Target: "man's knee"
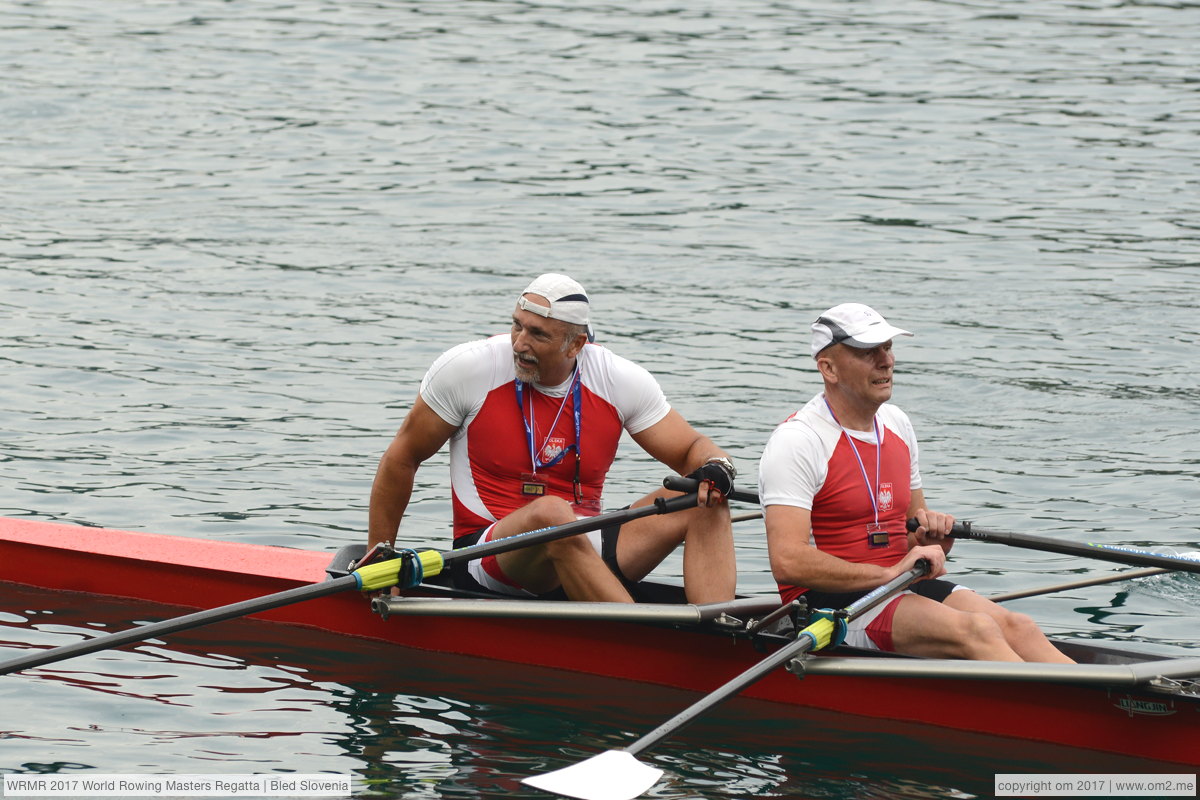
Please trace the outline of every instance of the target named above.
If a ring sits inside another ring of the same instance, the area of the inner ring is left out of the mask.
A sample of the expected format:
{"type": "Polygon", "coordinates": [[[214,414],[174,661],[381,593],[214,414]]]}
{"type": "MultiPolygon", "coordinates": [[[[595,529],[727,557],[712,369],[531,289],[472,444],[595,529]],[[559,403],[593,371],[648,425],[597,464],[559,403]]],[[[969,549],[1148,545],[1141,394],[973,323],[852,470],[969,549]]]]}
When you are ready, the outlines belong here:
{"type": "Polygon", "coordinates": [[[1006,611],[1000,621],[1007,640],[1012,641],[1028,640],[1032,638],[1039,638],[1043,636],[1041,629],[1031,617],[1023,613],[1006,611]]]}
{"type": "Polygon", "coordinates": [[[546,553],[552,560],[557,561],[572,558],[576,558],[582,555],[595,555],[596,551],[591,542],[586,535],[578,534],[545,543],[546,553]]]}
{"type": "Polygon", "coordinates": [[[678,522],[681,536],[692,530],[702,530],[707,531],[720,530],[729,531],[732,527],[730,510],[727,502],[712,507],[698,506],[675,515],[668,515],[679,517],[678,522]]]}
{"type": "Polygon", "coordinates": [[[547,495],[539,498],[526,505],[523,510],[528,514],[527,523],[531,524],[530,531],[563,524],[576,520],[571,504],[561,497],[547,495]]]}
{"type": "Polygon", "coordinates": [[[962,612],[955,618],[954,637],[956,646],[962,650],[959,657],[971,659],[986,658],[998,648],[1006,648],[1006,638],[1000,624],[990,616],[984,613],[968,612],[962,612]]]}

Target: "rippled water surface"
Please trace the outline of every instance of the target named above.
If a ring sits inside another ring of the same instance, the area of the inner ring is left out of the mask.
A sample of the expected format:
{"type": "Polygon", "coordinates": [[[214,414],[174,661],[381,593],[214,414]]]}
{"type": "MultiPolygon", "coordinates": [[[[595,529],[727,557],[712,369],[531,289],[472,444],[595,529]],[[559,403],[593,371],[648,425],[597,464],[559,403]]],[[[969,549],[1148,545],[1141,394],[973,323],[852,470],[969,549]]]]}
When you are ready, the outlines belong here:
{"type": "MultiPolygon", "coordinates": [[[[600,341],[654,371],[675,406],[736,456],[749,486],[770,428],[818,389],[804,334],[818,312],[842,300],[866,301],[918,336],[899,344],[896,399],[914,417],[930,503],[987,527],[1183,551],[1200,548],[1195,512],[1200,445],[1196,408],[1200,291],[1200,99],[1195,66],[1200,4],[1189,2],[637,2],[57,2],[0,3],[0,359],[0,515],[328,550],[362,539],[373,470],[433,357],[456,342],[505,330],[514,297],[535,273],[569,271],[590,289],[600,341]]],[[[283,640],[264,648],[255,635],[215,629],[191,639],[98,656],[0,682],[0,771],[237,772],[311,769],[370,776],[380,792],[413,798],[519,795],[516,778],[537,764],[620,743],[669,715],[687,698],[638,695],[607,710],[506,674],[502,693],[485,671],[429,663],[383,675],[361,667],[384,654],[283,640]]],[[[661,756],[675,777],[657,797],[953,797],[985,793],[998,766],[977,753],[955,765],[914,755],[895,737],[834,729],[827,749],[769,734],[789,724],[737,705],[661,756]],[[846,764],[845,736],[872,756],[846,764]],[[894,769],[894,746],[914,769],[894,769]]],[[[1015,601],[1053,633],[1182,653],[1195,642],[1200,581],[1174,574],[1015,601]]],[[[5,650],[64,643],[129,611],[8,588],[0,612],[5,650]]],[[[966,542],[957,547],[954,572],[985,593],[1043,586],[1117,567],[966,542]]],[[[449,495],[443,453],[423,469],[403,535],[415,544],[448,543],[449,495]]],[[[623,504],[657,484],[664,470],[628,446],[609,479],[608,504],[623,504]]],[[[770,591],[761,526],[738,524],[742,591],[770,591]]]]}

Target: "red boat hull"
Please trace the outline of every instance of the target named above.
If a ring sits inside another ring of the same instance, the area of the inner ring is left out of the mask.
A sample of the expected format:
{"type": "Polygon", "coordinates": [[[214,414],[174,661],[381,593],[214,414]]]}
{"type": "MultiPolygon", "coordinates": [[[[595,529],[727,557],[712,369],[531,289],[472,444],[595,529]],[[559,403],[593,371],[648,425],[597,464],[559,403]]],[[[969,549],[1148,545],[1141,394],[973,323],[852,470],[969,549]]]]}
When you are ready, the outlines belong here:
{"type": "MultiPolygon", "coordinates": [[[[1200,703],[1194,698],[1072,685],[964,680],[827,676],[797,677],[779,670],[746,689],[745,696],[777,703],[1120,754],[1156,764],[1200,765],[1200,703]]],[[[456,617],[383,619],[369,612],[367,601],[355,592],[348,592],[264,611],[258,618],[394,643],[424,650],[541,666],[707,693],[763,657],[747,639],[701,631],[622,623],[456,617]]],[[[48,589],[92,593],[197,608],[213,608],[323,580],[332,553],[0,518],[0,580],[48,589]]]]}

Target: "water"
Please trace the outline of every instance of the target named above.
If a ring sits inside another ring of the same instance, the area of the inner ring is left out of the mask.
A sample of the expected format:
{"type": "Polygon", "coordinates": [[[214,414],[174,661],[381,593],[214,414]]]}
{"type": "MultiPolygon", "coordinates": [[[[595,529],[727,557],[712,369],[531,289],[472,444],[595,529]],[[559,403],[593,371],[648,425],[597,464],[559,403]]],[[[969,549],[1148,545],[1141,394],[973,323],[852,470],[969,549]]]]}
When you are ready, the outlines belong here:
{"type": "MultiPolygon", "coordinates": [[[[1200,6],[1190,2],[763,2],[610,4],[505,2],[133,2],[0,4],[0,181],[0,351],[7,385],[0,397],[0,515],[322,549],[362,539],[372,472],[432,358],[456,342],[504,330],[514,295],[539,271],[569,271],[591,290],[601,342],[651,368],[681,412],[735,455],[749,486],[770,427],[817,390],[804,332],[820,310],[847,299],[868,302],[919,336],[900,343],[896,398],[917,424],[930,503],[986,527],[1149,547],[1200,550],[1194,511],[1200,451],[1196,420],[1200,181],[1195,152],[1200,106],[1193,61],[1200,6]]],[[[514,792],[522,768],[648,729],[676,708],[664,697],[651,713],[606,709],[592,728],[571,725],[570,703],[506,702],[470,681],[403,687],[329,663],[284,640],[269,654],[214,628],[211,648],[194,657],[174,643],[82,662],[69,680],[47,670],[4,683],[0,770],[263,771],[308,768],[373,775],[400,797],[475,797],[514,792]],[[365,724],[352,708],[366,705],[389,724],[365,724]]],[[[985,793],[995,765],[976,756],[957,768],[906,753],[915,770],[892,771],[879,739],[855,768],[779,738],[720,742],[717,726],[665,752],[676,780],[660,796],[917,797],[985,793]]],[[[1181,653],[1195,641],[1197,581],[1178,574],[1013,602],[1053,633],[1181,653]]],[[[1048,585],[1115,566],[962,542],[953,570],[985,594],[1048,585]]],[[[71,600],[23,595],[0,607],[5,642],[55,644],[105,617],[74,614],[71,600]]],[[[448,542],[449,505],[444,454],[422,470],[403,536],[415,544],[448,542]]],[[[608,484],[610,505],[642,495],[664,470],[626,446],[608,484]]],[[[741,591],[770,591],[761,526],[738,526],[741,591]]],[[[658,574],[679,575],[674,558],[658,574]]]]}

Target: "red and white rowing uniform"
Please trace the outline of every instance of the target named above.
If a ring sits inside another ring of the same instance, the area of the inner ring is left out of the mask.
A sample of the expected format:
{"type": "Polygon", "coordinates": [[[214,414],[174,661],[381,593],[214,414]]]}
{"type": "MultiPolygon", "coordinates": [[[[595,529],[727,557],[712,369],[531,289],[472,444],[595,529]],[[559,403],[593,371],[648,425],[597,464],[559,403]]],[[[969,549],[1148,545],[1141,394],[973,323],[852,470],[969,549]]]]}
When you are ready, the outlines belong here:
{"type": "MultiPolygon", "coordinates": [[[[579,439],[577,443],[573,392],[575,376],[558,386],[524,385],[519,407],[510,335],[504,334],[454,347],[435,360],[422,381],[420,395],[437,415],[457,429],[449,441],[454,538],[479,532],[537,497],[524,492],[530,483],[543,485],[545,493],[570,500],[578,517],[600,514],[604,480],[614,459],[622,431],[637,434],[662,420],[671,409],[658,383],[647,370],[601,346],[587,343],[577,357],[580,403],[579,439]],[[573,445],[579,445],[551,467],[537,467],[573,445]],[[582,502],[576,502],[574,481],[578,456],[582,502]]],[[[526,593],[500,572],[494,557],[471,562],[471,573],[481,584],[499,591],[526,593]]]]}
{"type": "MultiPolygon", "coordinates": [[[[821,393],[778,426],[769,439],[759,463],[759,494],[762,507],[781,504],[810,510],[812,526],[809,542],[818,549],[848,561],[891,566],[901,560],[908,550],[906,515],[913,491],[921,488],[916,435],[907,414],[892,404],[881,405],[875,418],[882,449],[877,451],[876,432],[844,431],[832,414],[821,393]],[[868,530],[877,524],[886,531],[886,545],[878,535],[873,546],[868,530]]],[[[870,637],[870,626],[875,622],[877,637],[871,641],[877,646],[890,644],[890,620],[895,608],[895,601],[859,618],[859,625],[853,626],[846,642],[860,646],[871,646],[854,638],[854,628],[865,629],[870,637]]],[[[782,600],[788,602],[806,592],[807,588],[779,583],[782,600]]]]}

